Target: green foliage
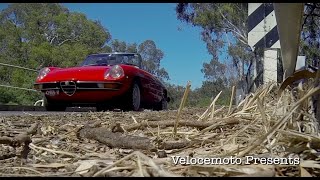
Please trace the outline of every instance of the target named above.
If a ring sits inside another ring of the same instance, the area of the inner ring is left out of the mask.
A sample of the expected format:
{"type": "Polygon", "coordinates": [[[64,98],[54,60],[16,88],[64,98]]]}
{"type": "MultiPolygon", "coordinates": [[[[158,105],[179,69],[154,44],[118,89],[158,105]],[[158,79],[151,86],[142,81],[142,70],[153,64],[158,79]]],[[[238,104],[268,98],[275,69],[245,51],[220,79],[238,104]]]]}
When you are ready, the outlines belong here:
{"type": "Polygon", "coordinates": [[[142,63],[143,69],[158,77],[159,79],[164,80],[169,80],[169,76],[165,69],[164,68],[160,68],[160,62],[164,56],[164,53],[159,49],[157,47],[154,41],[150,40],[147,40],[143,42],[138,46],[138,52],[141,54],[143,61],[142,63]]]}
{"type": "Polygon", "coordinates": [[[302,54],[306,56],[307,64],[310,65],[314,66],[318,66],[320,55],[319,49],[320,45],[320,40],[319,42],[320,34],[320,3],[306,3],[305,6],[304,19],[303,23],[303,27],[301,35],[300,52],[302,54]]]}
{"type": "MultiPolygon", "coordinates": [[[[54,3],[36,3],[20,4],[11,4],[0,13],[0,62],[29,68],[38,70],[44,67],[50,66],[67,67],[78,65],[88,54],[117,51],[120,52],[138,52],[142,54],[144,68],[162,80],[168,80],[169,76],[165,69],[160,67],[160,62],[164,55],[162,51],[156,47],[155,41],[147,40],[139,45],[135,43],[131,44],[116,39],[111,42],[111,35],[106,28],[103,27],[100,22],[87,19],[86,15],[78,12],[71,12],[66,8],[60,4],[54,3]]],[[[38,73],[17,69],[0,66],[0,84],[31,89],[38,73]]],[[[35,92],[3,87],[0,87],[0,103],[21,104],[25,104],[32,105],[36,100],[41,99],[41,95],[35,92]]]]}
{"type": "Polygon", "coordinates": [[[147,40],[138,45],[138,44],[134,43],[132,44],[116,39],[111,42],[111,47],[113,51],[118,52],[129,52],[134,53],[138,52],[142,57],[142,69],[143,69],[149,72],[157,77],[162,81],[166,80],[170,80],[169,75],[165,69],[164,68],[160,68],[160,63],[164,56],[164,53],[159,49],[157,47],[154,41],[152,40],[147,40]]]}
{"type": "Polygon", "coordinates": [[[218,59],[213,59],[208,63],[203,63],[203,69],[201,69],[201,72],[204,73],[204,77],[209,80],[216,80],[217,78],[221,78],[225,76],[226,70],[226,65],[218,61],[218,59]]]}
{"type": "MultiPolygon", "coordinates": [[[[186,102],[186,106],[189,107],[208,107],[211,103],[213,100],[213,98],[217,96],[220,91],[222,91],[222,92],[216,103],[218,105],[229,105],[231,94],[231,88],[230,88],[226,85],[226,81],[220,78],[216,79],[218,80],[210,81],[204,81],[201,87],[190,91],[186,102]]],[[[167,83],[165,84],[168,90],[168,96],[172,99],[169,103],[169,108],[172,109],[178,109],[180,105],[185,89],[185,87],[181,86],[174,85],[167,83]]]]}
{"type": "Polygon", "coordinates": [[[126,52],[127,50],[127,46],[126,42],[118,40],[119,39],[116,39],[112,41],[111,46],[113,51],[118,52],[126,52]]]}
{"type": "Polygon", "coordinates": [[[202,36],[203,40],[207,43],[207,48],[209,52],[213,57],[217,56],[219,51],[223,50],[223,46],[230,44],[233,44],[238,41],[247,44],[247,22],[246,24],[247,17],[248,7],[247,3],[178,3],[176,7],[177,17],[180,20],[189,23],[202,29],[202,36]]]}
{"type": "MultiPolygon", "coordinates": [[[[50,4],[42,3],[30,3],[28,4],[10,4],[8,8],[4,9],[0,14],[0,56],[1,62],[35,69],[39,69],[43,67],[50,66],[68,67],[76,65],[82,61],[88,54],[106,51],[111,51],[110,47],[104,45],[110,41],[111,36],[107,29],[102,26],[100,22],[87,19],[85,15],[80,13],[69,12],[66,8],[59,4],[54,3],[50,4]]],[[[0,66],[0,84],[4,84],[19,87],[31,89],[34,81],[37,75],[35,72],[31,72],[19,69],[9,68],[0,66]]],[[[10,88],[0,87],[0,103],[32,104],[41,97],[38,93],[10,88]]]]}
{"type": "Polygon", "coordinates": [[[217,100],[216,104],[222,105],[226,105],[229,103],[231,94],[230,87],[228,87],[226,80],[221,78],[218,78],[218,79],[211,81],[204,81],[201,87],[202,88],[195,89],[192,94],[191,97],[193,96],[195,98],[190,98],[196,100],[196,104],[201,107],[210,105],[210,104],[213,100],[213,98],[217,96],[220,91],[222,91],[222,92],[218,100],[217,100]]]}
{"type": "Polygon", "coordinates": [[[167,89],[168,93],[168,97],[172,98],[171,99],[171,100],[168,104],[169,109],[178,109],[180,105],[181,101],[182,98],[185,90],[185,87],[168,83],[165,83],[165,85],[167,89]]]}
{"type": "MultiPolygon", "coordinates": [[[[211,62],[203,64],[202,72],[207,80],[201,87],[190,92],[187,104],[194,106],[208,106],[216,95],[222,90],[220,97],[216,104],[224,105],[228,105],[230,100],[231,92],[231,86],[236,84],[235,82],[246,74],[247,77],[253,77],[250,73],[251,62],[256,58],[258,64],[263,53],[262,49],[258,49],[253,53],[247,43],[247,9],[248,5],[245,3],[178,3],[176,7],[177,18],[194,26],[201,28],[203,41],[207,44],[207,50],[212,56],[211,62]],[[226,49],[229,56],[229,60],[232,60],[232,66],[222,63],[222,60],[218,58],[218,54],[226,49]],[[245,68],[248,68],[246,73],[245,68]]],[[[307,57],[307,64],[315,66],[319,65],[320,52],[319,54],[320,40],[320,3],[305,3],[305,13],[300,48],[300,52],[307,57]]],[[[182,98],[183,90],[179,90],[179,96],[176,97],[182,98]]]]}
{"type": "MultiPolygon", "coordinates": [[[[170,79],[166,70],[160,66],[164,53],[158,48],[153,40],[146,40],[140,44],[134,43],[130,44],[116,39],[111,41],[111,34],[97,21],[89,20],[83,13],[71,12],[60,4],[54,3],[30,3],[28,4],[12,4],[0,13],[0,62],[11,64],[39,70],[41,68],[48,66],[68,67],[77,65],[89,54],[94,53],[118,51],[119,52],[137,52],[141,54],[143,59],[143,68],[159,78],[163,82],[170,79]]],[[[236,80],[238,76],[231,68],[229,64],[224,63],[217,56],[226,46],[233,62],[231,66],[241,70],[239,63],[243,60],[248,64],[251,58],[246,43],[246,22],[247,12],[246,5],[237,3],[195,4],[188,4],[182,3],[177,6],[178,18],[191,24],[202,28],[202,37],[212,58],[209,63],[204,63],[202,71],[206,79],[201,87],[190,92],[186,106],[192,106],[205,107],[209,105],[215,96],[221,91],[223,91],[216,104],[227,105],[229,102],[232,82],[236,80]]],[[[0,84],[2,84],[31,89],[37,73],[0,66],[0,84]]],[[[30,91],[0,87],[0,103],[32,105],[35,101],[41,98],[41,94],[30,91]]],[[[178,109],[185,87],[166,83],[169,96],[173,99],[169,104],[170,108],[178,109]]]]}
{"type": "Polygon", "coordinates": [[[248,31],[247,33],[248,3],[178,3],[176,7],[177,18],[182,21],[194,26],[199,27],[201,31],[202,40],[206,43],[208,52],[213,56],[209,63],[204,63],[202,71],[206,80],[212,81],[216,79],[225,77],[229,81],[229,85],[234,84],[236,80],[244,79],[245,76],[250,79],[252,72],[252,63],[255,57],[248,43],[247,38],[248,31]],[[226,71],[226,61],[231,61],[233,67],[229,66],[228,68],[236,67],[235,71],[226,71]],[[219,55],[224,52],[228,55],[226,59],[219,59],[219,55]]]}

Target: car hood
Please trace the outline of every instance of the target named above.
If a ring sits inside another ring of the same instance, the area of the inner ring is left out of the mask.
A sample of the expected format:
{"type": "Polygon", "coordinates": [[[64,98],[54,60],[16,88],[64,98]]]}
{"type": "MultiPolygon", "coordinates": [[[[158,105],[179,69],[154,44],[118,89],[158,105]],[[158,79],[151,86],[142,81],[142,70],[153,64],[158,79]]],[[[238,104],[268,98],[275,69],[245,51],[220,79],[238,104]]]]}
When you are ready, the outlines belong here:
{"type": "Polygon", "coordinates": [[[85,66],[83,67],[61,68],[53,69],[42,81],[42,82],[47,81],[63,81],[67,80],[82,81],[100,81],[104,80],[104,75],[107,70],[110,69],[110,66],[85,66]]]}

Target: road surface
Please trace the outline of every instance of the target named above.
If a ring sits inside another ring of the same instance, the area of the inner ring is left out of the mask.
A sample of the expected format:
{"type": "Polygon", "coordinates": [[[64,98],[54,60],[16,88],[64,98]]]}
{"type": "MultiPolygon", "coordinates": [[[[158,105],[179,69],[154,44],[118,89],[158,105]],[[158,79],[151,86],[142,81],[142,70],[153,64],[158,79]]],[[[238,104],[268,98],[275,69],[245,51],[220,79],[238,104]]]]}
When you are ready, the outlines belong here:
{"type": "Polygon", "coordinates": [[[53,112],[45,111],[0,111],[0,117],[3,116],[25,116],[23,115],[30,116],[30,115],[37,116],[42,115],[59,114],[69,114],[75,112],[79,113],[84,112],[96,111],[96,109],[94,108],[66,108],[68,109],[64,112],[52,111],[53,112]]]}

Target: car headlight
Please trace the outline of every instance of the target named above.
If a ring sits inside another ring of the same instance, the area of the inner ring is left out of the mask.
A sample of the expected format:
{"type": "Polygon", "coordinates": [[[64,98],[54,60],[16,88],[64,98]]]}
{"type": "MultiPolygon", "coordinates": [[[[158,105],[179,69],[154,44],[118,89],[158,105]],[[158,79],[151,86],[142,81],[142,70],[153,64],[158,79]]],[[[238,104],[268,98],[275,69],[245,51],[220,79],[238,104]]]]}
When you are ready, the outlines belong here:
{"type": "Polygon", "coordinates": [[[42,69],[41,69],[38,75],[37,80],[39,81],[43,79],[50,71],[51,70],[47,67],[42,69]]]}
{"type": "Polygon", "coordinates": [[[114,65],[116,66],[113,66],[110,70],[105,72],[105,79],[110,79],[110,78],[114,79],[118,79],[123,77],[124,75],[124,71],[122,67],[118,65],[114,65]]]}

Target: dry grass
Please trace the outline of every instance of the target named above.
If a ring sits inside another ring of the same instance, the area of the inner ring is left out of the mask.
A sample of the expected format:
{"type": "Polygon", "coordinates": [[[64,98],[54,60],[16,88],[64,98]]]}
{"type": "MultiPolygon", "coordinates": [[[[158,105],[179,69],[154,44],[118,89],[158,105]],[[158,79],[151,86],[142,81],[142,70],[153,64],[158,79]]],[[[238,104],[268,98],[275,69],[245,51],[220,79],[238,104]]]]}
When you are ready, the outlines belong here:
{"type": "MultiPolygon", "coordinates": [[[[205,110],[182,108],[178,111],[156,112],[131,112],[127,113],[115,112],[75,114],[61,116],[44,116],[38,117],[32,116],[1,118],[0,130],[2,136],[16,134],[24,130],[16,128],[18,122],[30,123],[39,122],[40,126],[37,134],[32,137],[32,142],[29,146],[31,150],[25,163],[17,157],[4,158],[0,160],[3,165],[0,169],[0,176],[148,176],[295,176],[318,176],[320,167],[319,160],[320,138],[318,128],[318,123],[310,109],[311,103],[311,96],[319,92],[320,88],[312,88],[312,81],[291,90],[287,90],[277,99],[277,84],[271,83],[259,88],[256,92],[249,95],[234,109],[230,107],[226,110],[222,108],[215,109],[217,100],[220,94],[218,94],[209,107],[205,110]],[[160,142],[183,141],[191,141],[191,145],[178,149],[168,150],[158,149],[154,151],[135,151],[128,149],[111,148],[92,140],[85,139],[81,140],[76,137],[76,132],[85,124],[93,124],[104,127],[111,127],[114,122],[121,122],[121,126],[124,127],[150,121],[170,120],[176,123],[173,133],[171,127],[146,127],[142,130],[126,131],[124,128],[124,134],[148,137],[156,144],[160,142]],[[219,165],[211,164],[192,164],[186,165],[174,164],[172,156],[203,158],[238,158],[243,162],[250,157],[259,158],[255,165],[253,161],[241,165],[223,164],[219,165]],[[193,120],[199,122],[215,122],[211,126],[201,129],[178,125],[180,117],[183,120],[193,120]],[[299,163],[293,164],[264,164],[263,158],[290,158],[292,157],[299,158],[299,163]],[[237,119],[239,123],[226,125],[224,121],[231,118],[237,119]]],[[[15,151],[8,146],[2,145],[3,154],[15,151]]]]}

